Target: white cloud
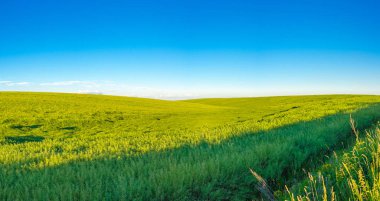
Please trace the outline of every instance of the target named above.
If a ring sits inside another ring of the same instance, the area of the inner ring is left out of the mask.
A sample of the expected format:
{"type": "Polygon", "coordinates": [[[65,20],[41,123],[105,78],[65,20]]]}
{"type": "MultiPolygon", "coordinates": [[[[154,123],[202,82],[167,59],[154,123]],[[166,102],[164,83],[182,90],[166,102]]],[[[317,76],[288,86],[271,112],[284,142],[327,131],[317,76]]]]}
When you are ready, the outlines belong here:
{"type": "Polygon", "coordinates": [[[92,91],[88,90],[80,90],[76,93],[83,94],[91,94],[100,95],[105,94],[103,92],[96,90],[92,91]]]}
{"type": "Polygon", "coordinates": [[[31,85],[31,83],[29,82],[21,82],[5,81],[0,81],[0,86],[9,86],[7,87],[16,86],[24,86],[31,85]]]}
{"type": "Polygon", "coordinates": [[[62,81],[60,82],[54,82],[42,83],[39,85],[44,86],[68,86],[79,85],[94,86],[99,85],[95,82],[85,81],[62,81]]]}

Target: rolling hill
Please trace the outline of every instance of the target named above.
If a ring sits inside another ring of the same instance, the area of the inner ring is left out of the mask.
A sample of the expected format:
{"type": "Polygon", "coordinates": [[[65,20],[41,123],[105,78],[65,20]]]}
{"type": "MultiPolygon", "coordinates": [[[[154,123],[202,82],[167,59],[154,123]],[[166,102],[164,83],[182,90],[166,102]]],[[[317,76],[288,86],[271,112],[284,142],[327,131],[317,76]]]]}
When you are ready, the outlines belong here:
{"type": "Polygon", "coordinates": [[[351,133],[348,118],[350,112],[356,118],[361,129],[367,128],[380,119],[380,96],[339,95],[245,98],[211,99],[202,99],[178,101],[169,101],[139,98],[93,95],[42,93],[0,92],[0,190],[0,199],[5,200],[182,200],[218,200],[222,199],[232,200],[251,199],[258,195],[254,188],[254,179],[247,176],[249,168],[253,168],[267,178],[275,188],[285,184],[303,168],[313,166],[311,159],[327,153],[329,149],[347,141],[351,133]]]}

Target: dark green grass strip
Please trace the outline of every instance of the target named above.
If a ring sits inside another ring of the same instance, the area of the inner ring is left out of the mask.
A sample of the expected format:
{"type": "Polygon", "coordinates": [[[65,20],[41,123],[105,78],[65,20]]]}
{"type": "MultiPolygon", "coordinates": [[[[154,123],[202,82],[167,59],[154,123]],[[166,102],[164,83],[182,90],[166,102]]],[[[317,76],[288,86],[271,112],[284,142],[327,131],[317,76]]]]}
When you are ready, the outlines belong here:
{"type": "MultiPolygon", "coordinates": [[[[303,122],[264,132],[254,133],[248,133],[213,145],[202,143],[196,146],[186,146],[178,149],[161,152],[152,152],[139,157],[110,160],[101,160],[72,163],[40,170],[22,170],[16,167],[2,166],[0,170],[0,200],[252,200],[258,195],[254,188],[255,182],[248,169],[252,168],[269,181],[275,189],[291,182],[302,174],[302,168],[315,164],[320,164],[323,157],[330,150],[348,141],[352,136],[349,120],[349,114],[338,114],[309,122],[303,122]]],[[[365,129],[380,119],[380,105],[373,105],[353,113],[353,118],[357,121],[358,129],[365,129]]]]}

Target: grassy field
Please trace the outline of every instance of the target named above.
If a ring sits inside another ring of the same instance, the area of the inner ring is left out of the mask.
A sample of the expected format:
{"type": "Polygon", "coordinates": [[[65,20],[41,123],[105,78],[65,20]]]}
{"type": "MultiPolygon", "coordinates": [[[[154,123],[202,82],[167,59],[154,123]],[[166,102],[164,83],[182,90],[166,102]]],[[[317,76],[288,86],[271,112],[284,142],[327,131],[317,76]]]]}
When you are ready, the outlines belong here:
{"type": "Polygon", "coordinates": [[[376,127],[365,132],[365,135],[361,134],[357,131],[354,131],[357,136],[354,146],[342,152],[335,153],[326,163],[322,165],[315,171],[311,173],[308,173],[308,178],[295,185],[291,188],[287,190],[288,194],[288,198],[284,197],[286,199],[293,201],[312,200],[319,201],[350,200],[368,200],[375,201],[380,200],[380,127],[379,123],[376,127]]]}
{"type": "Polygon", "coordinates": [[[302,169],[320,165],[321,158],[333,148],[338,147],[351,136],[348,113],[352,113],[361,129],[369,127],[380,119],[380,96],[354,96],[348,95],[218,99],[204,99],[181,101],[170,101],[136,98],[90,95],[39,93],[24,93],[2,92],[0,99],[0,200],[253,200],[260,194],[255,189],[255,179],[250,176],[249,167],[253,169],[266,178],[274,189],[281,189],[286,184],[297,182],[291,180],[302,176],[299,173],[302,169]]]}

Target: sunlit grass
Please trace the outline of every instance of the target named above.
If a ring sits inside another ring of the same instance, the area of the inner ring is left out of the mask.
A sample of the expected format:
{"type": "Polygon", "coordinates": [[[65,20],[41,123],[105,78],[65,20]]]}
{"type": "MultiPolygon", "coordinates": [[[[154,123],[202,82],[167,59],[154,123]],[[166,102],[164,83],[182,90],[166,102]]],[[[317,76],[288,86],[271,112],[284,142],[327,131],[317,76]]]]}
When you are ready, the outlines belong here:
{"type": "Polygon", "coordinates": [[[271,129],[277,127],[301,121],[309,120],[343,111],[353,110],[365,106],[370,103],[380,101],[380,97],[372,96],[326,96],[304,97],[253,98],[239,99],[214,99],[185,101],[165,101],[145,99],[104,96],[36,93],[0,93],[0,137],[2,145],[0,149],[0,161],[4,164],[16,164],[23,167],[40,168],[80,159],[88,160],[106,157],[130,156],[147,152],[175,148],[185,144],[196,144],[202,141],[214,143],[240,133],[271,129]],[[29,143],[17,143],[17,137],[30,139],[29,143]],[[32,138],[39,139],[36,143],[32,138]]]}
{"type": "MultiPolygon", "coordinates": [[[[288,188],[289,200],[294,201],[310,200],[315,201],[353,200],[368,201],[375,201],[380,200],[380,131],[378,126],[376,128],[366,132],[366,135],[362,137],[357,137],[354,146],[339,156],[336,155],[329,164],[325,164],[321,171],[314,173],[309,173],[309,178],[306,185],[303,187],[303,191],[292,190],[291,192],[288,188]]],[[[355,134],[359,134],[356,130],[355,134]]]]}
{"type": "Polygon", "coordinates": [[[324,153],[328,147],[332,147],[346,140],[350,133],[350,128],[347,122],[348,112],[355,113],[363,128],[380,119],[380,106],[371,104],[380,102],[380,96],[310,96],[226,99],[208,99],[185,101],[171,101],[107,96],[37,93],[0,93],[0,181],[0,197],[4,200],[94,200],[191,200],[247,199],[254,197],[254,182],[249,175],[249,168],[253,168],[272,183],[282,187],[289,178],[296,174],[313,157],[324,153]]]}

